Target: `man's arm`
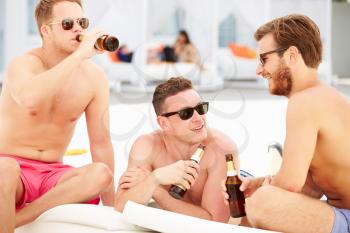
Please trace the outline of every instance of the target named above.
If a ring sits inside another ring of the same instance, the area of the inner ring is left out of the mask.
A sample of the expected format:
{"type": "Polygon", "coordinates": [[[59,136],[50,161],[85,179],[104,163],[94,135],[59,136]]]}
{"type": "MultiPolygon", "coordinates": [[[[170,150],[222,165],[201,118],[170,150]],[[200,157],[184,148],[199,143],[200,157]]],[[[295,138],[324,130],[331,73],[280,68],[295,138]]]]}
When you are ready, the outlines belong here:
{"type": "MultiPolygon", "coordinates": [[[[146,205],[152,197],[154,191],[158,184],[155,181],[153,175],[148,175],[141,178],[142,182],[138,182],[131,187],[123,188],[128,183],[122,175],[115,197],[115,209],[121,212],[124,208],[125,205],[128,200],[131,200],[138,203],[146,205]]],[[[153,137],[149,135],[143,135],[136,139],[132,147],[129,154],[128,167],[127,171],[131,169],[137,170],[139,166],[146,170],[152,171],[151,165],[155,155],[157,154],[156,148],[153,137]]]]}
{"type": "Polygon", "coordinates": [[[132,185],[128,185],[130,178],[123,176],[121,179],[116,196],[115,209],[118,211],[122,211],[127,201],[131,200],[138,203],[146,205],[160,185],[180,184],[187,188],[190,188],[189,183],[193,184],[198,174],[199,165],[193,161],[185,161],[181,160],[166,166],[158,168],[151,172],[152,168],[151,165],[158,154],[157,147],[154,137],[149,135],[143,135],[137,139],[133,145],[129,156],[128,171],[136,170],[141,168],[146,169],[150,172],[147,174],[141,171],[129,176],[134,176],[133,180],[138,180],[132,185]],[[140,174],[143,178],[137,178],[140,174]]]}
{"type": "MultiPolygon", "coordinates": [[[[93,162],[101,162],[105,164],[109,167],[114,177],[114,156],[113,149],[111,141],[110,133],[109,120],[109,91],[108,82],[107,78],[102,70],[97,69],[97,71],[91,74],[93,78],[95,87],[96,87],[94,97],[89,104],[85,110],[87,126],[89,137],[91,153],[93,162]]],[[[112,178],[112,182],[108,189],[102,195],[102,200],[105,205],[113,206],[114,202],[114,194],[115,190],[114,185],[114,181],[112,178]]]]}
{"type": "Polygon", "coordinates": [[[319,121],[320,112],[319,114],[317,103],[311,94],[301,93],[290,98],[288,105],[286,120],[286,136],[283,154],[283,158],[281,168],[273,178],[271,184],[292,192],[301,192],[305,184],[309,169],[315,150],[317,140],[317,136],[319,128],[319,121]]]}
{"type": "Polygon", "coordinates": [[[318,199],[320,199],[323,195],[324,194],[322,190],[314,183],[311,175],[309,171],[305,184],[302,189],[302,193],[303,193],[308,196],[318,199]]]}
{"type": "MultiPolygon", "coordinates": [[[[53,67],[48,69],[47,64],[37,56],[27,54],[16,58],[9,64],[7,75],[5,79],[11,95],[17,103],[27,108],[34,110],[42,109],[43,103],[47,103],[47,101],[51,101],[65,84],[73,72],[78,68],[82,61],[89,58],[98,52],[94,48],[94,44],[97,38],[104,33],[96,31],[89,34],[80,45],[78,49],[59,63],[53,67]]],[[[50,50],[45,52],[50,53],[50,50]]]]}
{"type": "Polygon", "coordinates": [[[210,212],[200,206],[195,205],[184,201],[176,199],[170,196],[167,190],[163,187],[158,186],[160,187],[157,187],[153,195],[154,200],[158,203],[161,208],[170,211],[178,213],[192,216],[204,219],[211,220],[212,220],[212,216],[210,212]]]}

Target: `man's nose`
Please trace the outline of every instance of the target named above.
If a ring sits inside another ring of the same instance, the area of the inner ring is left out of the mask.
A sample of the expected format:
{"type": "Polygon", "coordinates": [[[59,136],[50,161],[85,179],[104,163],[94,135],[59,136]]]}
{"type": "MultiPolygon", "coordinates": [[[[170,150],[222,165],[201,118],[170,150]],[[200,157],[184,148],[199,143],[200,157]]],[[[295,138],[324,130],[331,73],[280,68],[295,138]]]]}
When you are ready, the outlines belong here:
{"type": "Polygon", "coordinates": [[[263,70],[263,65],[260,63],[259,63],[256,69],[256,73],[258,76],[262,76],[263,70]]]}
{"type": "Polygon", "coordinates": [[[201,115],[195,110],[194,109],[193,115],[191,119],[193,120],[191,121],[198,121],[201,117],[201,115]]]}
{"type": "Polygon", "coordinates": [[[82,32],[83,29],[81,25],[76,21],[75,21],[73,25],[73,31],[76,32],[82,32]]]}

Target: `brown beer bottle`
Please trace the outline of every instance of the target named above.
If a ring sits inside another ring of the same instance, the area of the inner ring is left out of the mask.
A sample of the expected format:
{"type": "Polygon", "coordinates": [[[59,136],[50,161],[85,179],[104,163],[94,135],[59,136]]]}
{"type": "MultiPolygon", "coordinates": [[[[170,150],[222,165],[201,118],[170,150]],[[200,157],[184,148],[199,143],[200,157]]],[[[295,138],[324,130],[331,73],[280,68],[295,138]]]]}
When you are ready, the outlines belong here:
{"type": "Polygon", "coordinates": [[[229,200],[230,213],[231,217],[235,218],[242,217],[246,215],[245,210],[245,200],[244,193],[239,189],[242,182],[241,181],[238,176],[238,171],[234,168],[233,158],[232,154],[228,154],[224,156],[226,156],[227,170],[227,177],[225,185],[226,185],[227,192],[229,196],[228,202],[229,200]]]}
{"type": "MultiPolygon", "coordinates": [[[[111,52],[115,51],[118,47],[119,45],[119,41],[116,37],[107,35],[103,35],[97,39],[95,44],[94,47],[99,50],[105,50],[111,52]]],[[[84,36],[80,34],[81,35],[77,35],[76,40],[80,42],[82,41],[84,36]]]]}
{"type": "MultiPolygon", "coordinates": [[[[175,184],[177,185],[172,185],[169,190],[169,194],[173,197],[177,199],[182,199],[185,194],[187,190],[184,186],[180,184],[175,184]]],[[[195,152],[191,157],[191,161],[192,160],[196,162],[199,163],[202,156],[204,152],[206,146],[200,145],[199,146],[195,152]]]]}

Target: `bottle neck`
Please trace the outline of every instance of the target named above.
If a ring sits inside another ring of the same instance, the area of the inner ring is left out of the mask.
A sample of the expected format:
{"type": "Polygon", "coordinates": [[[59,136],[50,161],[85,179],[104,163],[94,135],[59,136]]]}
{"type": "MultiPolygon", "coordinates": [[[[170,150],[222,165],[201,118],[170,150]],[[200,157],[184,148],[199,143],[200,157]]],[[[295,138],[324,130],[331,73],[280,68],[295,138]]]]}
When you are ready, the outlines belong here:
{"type": "Polygon", "coordinates": [[[237,171],[234,166],[233,161],[228,161],[226,162],[227,166],[227,176],[236,176],[238,175],[237,171]]]}
{"type": "Polygon", "coordinates": [[[192,160],[196,162],[199,163],[203,154],[204,150],[202,148],[198,148],[195,152],[191,157],[191,161],[192,160]]]}

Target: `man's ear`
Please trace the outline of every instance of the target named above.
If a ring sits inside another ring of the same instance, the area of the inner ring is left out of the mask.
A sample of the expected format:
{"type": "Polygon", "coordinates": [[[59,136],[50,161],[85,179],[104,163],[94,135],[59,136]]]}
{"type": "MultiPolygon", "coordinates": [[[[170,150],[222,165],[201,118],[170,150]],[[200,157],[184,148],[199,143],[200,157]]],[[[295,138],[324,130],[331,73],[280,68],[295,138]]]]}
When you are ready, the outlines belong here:
{"type": "Polygon", "coordinates": [[[43,24],[43,25],[40,26],[40,32],[43,37],[47,37],[49,35],[49,31],[50,29],[48,25],[43,24]]]}
{"type": "Polygon", "coordinates": [[[295,46],[290,46],[288,53],[289,51],[289,61],[290,65],[292,65],[296,64],[298,59],[300,59],[299,55],[300,56],[301,55],[297,47],[295,46]]]}
{"type": "Polygon", "coordinates": [[[161,116],[157,116],[157,122],[161,129],[166,131],[169,127],[169,126],[168,122],[166,118],[161,116]]]}

